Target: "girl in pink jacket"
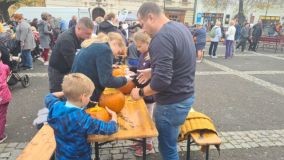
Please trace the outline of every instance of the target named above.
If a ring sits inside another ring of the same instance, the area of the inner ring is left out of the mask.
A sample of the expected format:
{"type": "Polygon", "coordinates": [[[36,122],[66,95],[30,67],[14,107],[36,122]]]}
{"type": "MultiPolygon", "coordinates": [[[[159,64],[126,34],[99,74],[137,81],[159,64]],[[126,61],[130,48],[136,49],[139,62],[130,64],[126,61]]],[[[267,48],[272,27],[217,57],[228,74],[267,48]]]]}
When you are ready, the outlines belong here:
{"type": "Polygon", "coordinates": [[[1,143],[7,139],[7,135],[3,132],[5,131],[6,117],[7,113],[8,105],[11,99],[12,98],[11,93],[8,87],[7,81],[7,77],[8,77],[10,73],[10,69],[9,69],[8,65],[4,64],[3,63],[1,59],[1,51],[0,54],[0,143],[1,143]]]}

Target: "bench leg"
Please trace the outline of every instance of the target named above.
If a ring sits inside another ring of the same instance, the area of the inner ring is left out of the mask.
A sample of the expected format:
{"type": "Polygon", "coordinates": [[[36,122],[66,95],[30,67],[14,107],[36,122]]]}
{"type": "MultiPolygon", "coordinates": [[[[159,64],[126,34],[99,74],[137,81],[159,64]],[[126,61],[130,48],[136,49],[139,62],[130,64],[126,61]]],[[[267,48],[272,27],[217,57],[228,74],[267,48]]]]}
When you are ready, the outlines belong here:
{"type": "Polygon", "coordinates": [[[146,146],[147,148],[146,142],[146,138],[143,138],[142,142],[143,148],[143,160],[146,160],[146,146]]]}
{"type": "Polygon", "coordinates": [[[191,137],[189,133],[187,141],[187,151],[186,160],[190,160],[190,147],[191,144],[190,140],[191,142],[191,137]]]}
{"type": "Polygon", "coordinates": [[[95,160],[100,160],[99,151],[99,143],[97,142],[95,142],[95,160]]]}
{"type": "Polygon", "coordinates": [[[206,146],[206,160],[209,160],[209,146],[210,145],[206,146]]]}

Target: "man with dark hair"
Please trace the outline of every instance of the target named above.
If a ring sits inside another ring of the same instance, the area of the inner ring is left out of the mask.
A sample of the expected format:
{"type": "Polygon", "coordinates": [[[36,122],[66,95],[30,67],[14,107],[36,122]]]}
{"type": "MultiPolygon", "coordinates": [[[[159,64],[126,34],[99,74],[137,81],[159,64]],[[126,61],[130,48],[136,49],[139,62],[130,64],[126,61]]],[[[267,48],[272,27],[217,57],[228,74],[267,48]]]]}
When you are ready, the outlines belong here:
{"type": "Polygon", "coordinates": [[[90,38],[93,32],[94,26],[92,20],[86,17],[82,17],[84,18],[81,18],[76,26],[71,28],[60,35],[54,47],[50,58],[48,70],[49,82],[49,88],[51,93],[55,92],[60,91],[62,90],[61,85],[64,75],[68,74],[70,72],[74,59],[76,51],[81,48],[81,42],[86,39],[90,38]]]}
{"type": "Polygon", "coordinates": [[[154,117],[157,129],[159,133],[158,139],[159,145],[159,150],[164,160],[178,160],[177,141],[180,126],[183,124],[194,101],[194,84],[196,60],[196,51],[192,35],[186,26],[180,23],[169,20],[162,12],[159,6],[152,2],[146,2],[138,9],[138,19],[144,31],[146,31],[152,38],[149,48],[151,63],[151,70],[138,70],[139,75],[138,78],[139,83],[146,83],[151,78],[149,85],[141,89],[135,88],[132,90],[131,95],[134,100],[137,100],[145,96],[155,95],[155,99],[157,103],[154,113],[154,117]]]}

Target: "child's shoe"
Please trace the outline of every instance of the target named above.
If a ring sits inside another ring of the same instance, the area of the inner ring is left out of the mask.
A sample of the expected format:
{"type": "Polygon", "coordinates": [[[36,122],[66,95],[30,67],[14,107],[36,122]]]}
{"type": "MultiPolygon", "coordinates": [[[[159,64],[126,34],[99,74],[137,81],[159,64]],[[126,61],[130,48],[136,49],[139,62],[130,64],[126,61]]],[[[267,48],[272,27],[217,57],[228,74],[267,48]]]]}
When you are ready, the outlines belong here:
{"type": "MultiPolygon", "coordinates": [[[[154,149],[152,144],[147,144],[146,147],[146,155],[150,154],[151,153],[155,153],[154,149]]],[[[142,157],[143,155],[143,148],[141,145],[137,150],[136,148],[135,155],[135,156],[142,157]]]]}

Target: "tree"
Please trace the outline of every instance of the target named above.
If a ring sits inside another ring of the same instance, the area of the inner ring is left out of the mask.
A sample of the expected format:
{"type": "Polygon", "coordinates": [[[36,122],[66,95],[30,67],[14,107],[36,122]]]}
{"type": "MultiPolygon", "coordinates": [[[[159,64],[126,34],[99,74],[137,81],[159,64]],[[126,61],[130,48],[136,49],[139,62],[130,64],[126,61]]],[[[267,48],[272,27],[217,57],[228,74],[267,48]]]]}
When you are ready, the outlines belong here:
{"type": "Polygon", "coordinates": [[[18,0],[0,0],[0,16],[2,16],[6,22],[7,21],[9,20],[9,15],[8,10],[10,6],[20,1],[18,0]]]}
{"type": "Polygon", "coordinates": [[[238,14],[234,17],[238,19],[238,23],[242,25],[246,19],[245,15],[244,14],[244,7],[243,9],[244,4],[244,0],[239,0],[239,9],[238,14]]]}

